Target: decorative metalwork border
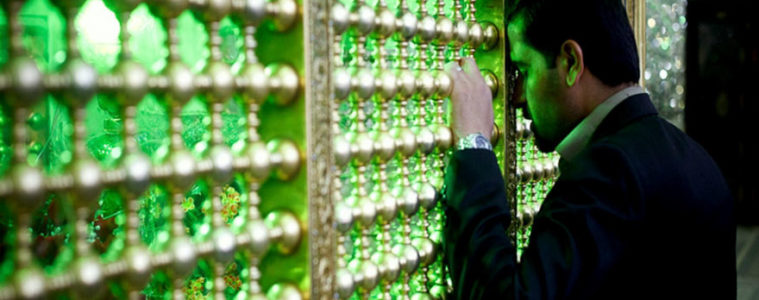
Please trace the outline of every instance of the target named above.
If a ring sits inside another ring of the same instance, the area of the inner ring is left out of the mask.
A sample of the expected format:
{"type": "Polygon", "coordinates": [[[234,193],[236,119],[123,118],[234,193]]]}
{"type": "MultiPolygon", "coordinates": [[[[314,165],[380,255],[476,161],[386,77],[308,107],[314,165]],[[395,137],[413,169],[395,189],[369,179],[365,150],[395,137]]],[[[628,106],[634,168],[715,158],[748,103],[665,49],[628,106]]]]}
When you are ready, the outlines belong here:
{"type": "MultiPolygon", "coordinates": [[[[638,49],[639,56],[640,74],[644,73],[646,66],[646,5],[645,0],[625,0],[629,20],[634,32],[635,37],[638,49]]],[[[640,86],[645,86],[645,78],[641,75],[640,82],[640,86]]]]}
{"type": "Polygon", "coordinates": [[[333,228],[334,201],[330,194],[332,181],[335,176],[331,168],[333,164],[332,135],[330,128],[332,121],[330,96],[331,92],[331,77],[324,74],[331,74],[331,63],[332,51],[330,44],[332,33],[330,29],[329,9],[333,1],[320,1],[308,0],[304,6],[304,35],[306,79],[306,97],[307,141],[308,147],[307,152],[309,217],[311,284],[310,299],[330,299],[334,293],[334,281],[337,262],[334,254],[336,250],[336,234],[333,228]]]}

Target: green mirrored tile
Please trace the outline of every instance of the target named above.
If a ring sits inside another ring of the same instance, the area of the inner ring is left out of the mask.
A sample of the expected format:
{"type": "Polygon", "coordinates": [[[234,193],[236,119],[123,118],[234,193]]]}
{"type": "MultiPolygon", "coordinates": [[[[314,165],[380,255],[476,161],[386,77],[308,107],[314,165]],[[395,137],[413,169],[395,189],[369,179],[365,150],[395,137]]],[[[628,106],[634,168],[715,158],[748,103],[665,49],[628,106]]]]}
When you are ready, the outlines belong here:
{"type": "Polygon", "coordinates": [[[407,0],[406,2],[409,11],[414,14],[418,17],[421,17],[421,0],[407,0]]]}
{"type": "Polygon", "coordinates": [[[221,201],[222,207],[221,213],[224,221],[235,231],[239,231],[244,226],[248,211],[247,209],[248,201],[247,185],[243,175],[237,173],[230,182],[222,188],[221,201]]]}
{"type": "Polygon", "coordinates": [[[344,65],[348,66],[352,66],[357,64],[358,49],[358,39],[357,34],[354,29],[348,29],[342,36],[340,43],[340,56],[342,61],[344,65]]]}
{"type": "Polygon", "coordinates": [[[8,22],[5,13],[4,9],[0,7],[0,66],[2,66],[8,61],[9,55],[9,43],[8,22]]]}
{"type": "Polygon", "coordinates": [[[419,114],[420,109],[419,105],[418,94],[409,99],[406,103],[407,117],[407,123],[411,126],[418,126],[420,117],[419,114]]]}
{"type": "Polygon", "coordinates": [[[122,132],[123,124],[120,114],[120,108],[115,98],[102,94],[98,94],[87,105],[87,116],[85,122],[87,133],[87,145],[90,155],[106,167],[114,167],[122,155],[124,145],[122,132]]]}
{"type": "Polygon", "coordinates": [[[379,182],[378,181],[379,175],[378,173],[379,169],[376,163],[370,162],[366,164],[364,171],[364,175],[366,182],[364,186],[366,193],[371,193],[379,182]]]}
{"type": "Polygon", "coordinates": [[[143,196],[139,198],[140,206],[138,213],[140,224],[138,229],[141,239],[148,247],[151,251],[161,251],[169,240],[170,216],[171,215],[170,196],[165,187],[153,183],[148,189],[143,196]]]}
{"type": "Polygon", "coordinates": [[[437,116],[437,101],[434,99],[429,99],[423,103],[424,105],[423,109],[425,113],[424,120],[426,124],[434,124],[437,116]]]}
{"type": "Polygon", "coordinates": [[[239,154],[245,147],[248,133],[247,130],[247,114],[242,101],[239,97],[234,97],[225,103],[221,116],[223,121],[222,134],[224,138],[224,143],[232,149],[233,153],[239,154]]]}
{"type": "Polygon", "coordinates": [[[192,273],[185,281],[184,291],[185,293],[185,298],[189,300],[195,300],[208,299],[212,297],[213,286],[214,280],[211,265],[205,260],[200,260],[192,273]]]}
{"type": "Polygon", "coordinates": [[[225,299],[230,300],[240,300],[245,299],[249,289],[250,271],[248,262],[251,260],[248,256],[241,252],[237,252],[235,256],[234,260],[225,267],[223,277],[225,285],[224,291],[225,299]]]}
{"type": "Polygon", "coordinates": [[[110,280],[106,283],[108,291],[105,297],[111,299],[123,300],[127,299],[127,290],[123,283],[116,280],[110,280]]]}
{"type": "Polygon", "coordinates": [[[472,13],[470,4],[470,0],[458,0],[462,7],[461,10],[461,14],[465,21],[472,21],[472,13]]]}
{"type": "Polygon", "coordinates": [[[351,164],[347,164],[342,171],[339,178],[341,183],[341,195],[346,198],[353,194],[355,186],[356,178],[356,174],[355,167],[351,164]]]}
{"type": "Polygon", "coordinates": [[[169,120],[166,108],[162,102],[160,102],[156,96],[152,94],[148,94],[137,106],[137,112],[135,118],[137,132],[135,138],[141,150],[149,156],[155,162],[161,161],[168,153],[170,141],[169,138],[169,120]]]}
{"type": "Polygon", "coordinates": [[[19,17],[23,27],[23,35],[22,40],[24,48],[28,54],[37,62],[39,68],[45,72],[49,72],[57,70],[66,61],[66,20],[56,6],[52,4],[47,0],[31,0],[25,2],[20,12],[19,17]]]}
{"type": "Polygon", "coordinates": [[[454,61],[457,53],[457,47],[453,47],[447,46],[446,47],[444,51],[444,63],[448,63],[449,62],[454,61]]]}
{"type": "Polygon", "coordinates": [[[11,118],[12,112],[5,102],[4,95],[0,95],[0,177],[4,175],[6,171],[10,168],[13,156],[12,145],[13,140],[12,137],[13,120],[11,118]]]}
{"type": "Polygon", "coordinates": [[[364,106],[363,104],[365,120],[364,121],[364,125],[367,131],[373,131],[377,122],[377,118],[379,114],[379,110],[374,108],[376,108],[374,101],[364,101],[364,106]]]}
{"type": "Polygon", "coordinates": [[[438,13],[437,8],[438,4],[438,0],[423,0],[428,15],[437,16],[438,13]]]}
{"type": "Polygon", "coordinates": [[[379,67],[381,62],[379,59],[380,51],[379,38],[375,35],[371,35],[365,38],[365,55],[364,60],[371,66],[377,68],[379,67]]]}
{"type": "Polygon", "coordinates": [[[56,274],[64,270],[73,258],[73,242],[71,232],[74,221],[67,219],[67,210],[71,209],[70,204],[60,195],[54,193],[49,194],[44,204],[33,213],[32,218],[30,234],[32,235],[32,246],[34,261],[43,268],[46,274],[56,274]]]}
{"type": "Polygon", "coordinates": [[[120,25],[114,13],[105,6],[102,0],[88,0],[80,9],[75,21],[77,32],[77,41],[81,52],[82,58],[100,72],[103,73],[112,69],[118,61],[118,56],[121,49],[121,43],[119,39],[120,25]]]}
{"type": "Polygon", "coordinates": [[[393,69],[400,67],[400,50],[399,46],[400,46],[399,42],[394,38],[389,38],[385,40],[384,48],[385,46],[385,54],[386,52],[385,59],[389,67],[393,69]]]}
{"type": "Polygon", "coordinates": [[[177,31],[179,42],[178,46],[181,60],[195,73],[202,71],[205,66],[210,55],[210,49],[208,49],[208,44],[209,36],[204,24],[190,10],[186,10],[178,17],[177,31]]]}
{"type": "Polygon", "coordinates": [[[339,118],[338,122],[338,126],[341,132],[349,132],[353,130],[355,125],[355,120],[357,113],[357,104],[353,101],[348,100],[339,102],[338,110],[338,114],[339,118]]]}
{"type": "Polygon", "coordinates": [[[185,198],[182,203],[182,207],[184,214],[182,221],[185,227],[186,232],[196,241],[202,241],[207,237],[211,230],[212,203],[211,202],[208,184],[205,180],[198,180],[189,191],[185,194],[185,198]]]}
{"type": "Polygon", "coordinates": [[[432,45],[425,48],[426,54],[426,60],[423,61],[423,62],[429,70],[433,68],[433,64],[436,62],[439,55],[439,53],[436,48],[438,48],[432,45]]]}
{"type": "Polygon", "coordinates": [[[14,263],[16,247],[16,231],[13,222],[15,218],[13,213],[7,207],[8,199],[3,199],[0,202],[0,242],[4,246],[0,248],[0,283],[4,283],[14,272],[14,263]]]}
{"type": "Polygon", "coordinates": [[[379,0],[365,0],[365,4],[372,8],[377,9],[379,4],[379,0]]]}
{"type": "Polygon", "coordinates": [[[187,148],[198,157],[202,156],[208,148],[211,135],[209,128],[211,119],[206,101],[203,96],[194,96],[183,108],[181,112],[182,130],[182,137],[187,148]]]}
{"type": "Polygon", "coordinates": [[[152,274],[149,282],[147,286],[142,290],[142,294],[148,299],[161,300],[159,299],[167,300],[171,299],[172,293],[171,282],[169,278],[164,271],[157,271],[152,274]]]}
{"type": "Polygon", "coordinates": [[[117,190],[107,189],[102,192],[99,200],[97,209],[90,224],[90,231],[88,239],[92,246],[100,255],[103,262],[111,262],[117,260],[125,246],[125,223],[126,217],[124,213],[124,203],[122,197],[117,190]]]}
{"type": "Polygon", "coordinates": [[[388,9],[396,15],[402,15],[400,4],[400,0],[387,0],[385,1],[388,8],[388,9]]]}
{"type": "Polygon", "coordinates": [[[444,0],[443,12],[447,18],[454,20],[456,19],[456,11],[455,4],[456,0],[444,0]]]}
{"type": "Polygon", "coordinates": [[[343,6],[349,10],[352,10],[356,8],[357,2],[356,0],[338,0],[343,6]]]}
{"type": "Polygon", "coordinates": [[[169,52],[166,45],[167,39],[167,34],[166,30],[163,26],[161,19],[151,14],[148,4],[142,3],[133,10],[127,23],[126,28],[130,34],[129,45],[133,55],[133,59],[143,65],[150,73],[155,74],[160,73],[166,65],[169,52]]]}
{"type": "Polygon", "coordinates": [[[389,160],[386,166],[386,172],[388,176],[387,184],[391,191],[396,189],[400,187],[402,183],[402,171],[400,167],[402,159],[401,159],[400,155],[396,155],[389,160]]]}
{"type": "Polygon", "coordinates": [[[66,166],[71,162],[73,147],[71,139],[73,131],[73,125],[71,121],[68,108],[52,96],[48,96],[45,101],[43,101],[34,107],[27,121],[30,129],[29,134],[30,142],[27,155],[27,160],[30,165],[39,166],[43,168],[48,174],[58,174],[64,171],[66,166]]]}
{"type": "Polygon", "coordinates": [[[222,60],[226,63],[230,65],[232,73],[236,74],[245,63],[244,42],[244,38],[241,32],[240,26],[230,17],[225,17],[220,23],[220,27],[219,34],[222,40],[221,43],[220,48],[222,55],[222,60]]]}

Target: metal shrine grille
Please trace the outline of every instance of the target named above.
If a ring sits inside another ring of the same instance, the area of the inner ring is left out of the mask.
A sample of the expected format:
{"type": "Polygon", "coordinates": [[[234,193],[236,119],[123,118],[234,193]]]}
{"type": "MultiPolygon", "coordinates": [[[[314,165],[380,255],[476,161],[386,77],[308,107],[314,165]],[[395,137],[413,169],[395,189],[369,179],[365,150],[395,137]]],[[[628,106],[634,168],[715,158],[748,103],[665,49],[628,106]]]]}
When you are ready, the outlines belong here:
{"type": "MultiPolygon", "coordinates": [[[[2,3],[3,28],[0,118],[0,199],[2,247],[0,254],[0,298],[57,297],[235,299],[297,294],[308,289],[308,273],[285,271],[288,265],[307,265],[305,249],[298,247],[306,219],[305,180],[300,167],[304,130],[290,134],[269,120],[281,114],[303,116],[297,60],[271,55],[277,48],[260,43],[281,36],[299,41],[286,53],[302,53],[301,35],[290,28],[299,26],[297,3],[290,1],[148,1],[85,1],[9,0],[2,3]],[[282,194],[282,189],[295,189],[296,193],[282,194]]],[[[290,121],[296,129],[303,120],[290,121]]]]}
{"type": "MultiPolygon", "coordinates": [[[[346,299],[440,299],[453,290],[442,256],[444,213],[440,192],[453,141],[447,109],[453,82],[442,70],[445,63],[474,56],[492,92],[495,116],[494,151],[502,170],[513,219],[510,231],[520,255],[528,243],[532,220],[557,175],[557,155],[538,153],[522,111],[511,104],[514,80],[509,64],[504,17],[505,1],[477,0],[150,0],[4,0],[0,10],[0,292],[0,299],[78,298],[113,299],[346,299]]],[[[640,26],[642,1],[630,1],[629,11],[638,37],[640,26]]]]}

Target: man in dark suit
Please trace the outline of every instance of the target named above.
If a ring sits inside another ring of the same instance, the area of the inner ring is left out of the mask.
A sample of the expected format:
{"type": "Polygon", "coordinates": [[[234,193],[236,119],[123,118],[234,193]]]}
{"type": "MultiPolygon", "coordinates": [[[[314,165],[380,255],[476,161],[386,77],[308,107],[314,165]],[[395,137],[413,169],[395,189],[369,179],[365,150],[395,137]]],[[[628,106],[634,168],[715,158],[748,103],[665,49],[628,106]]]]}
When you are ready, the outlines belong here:
{"type": "Polygon", "coordinates": [[[735,230],[732,199],[720,171],[704,149],[678,129],[659,117],[646,92],[637,84],[640,75],[636,45],[625,11],[619,0],[522,0],[507,20],[511,62],[519,71],[518,104],[525,104],[525,114],[533,120],[532,130],[540,151],[557,151],[561,156],[559,167],[560,176],[535,217],[529,245],[518,264],[515,248],[506,234],[511,218],[501,174],[488,140],[493,129],[492,97],[472,59],[445,66],[454,80],[452,99],[452,126],[458,143],[447,171],[445,248],[446,262],[454,287],[452,299],[660,299],[732,299],[736,298],[735,230]]]}

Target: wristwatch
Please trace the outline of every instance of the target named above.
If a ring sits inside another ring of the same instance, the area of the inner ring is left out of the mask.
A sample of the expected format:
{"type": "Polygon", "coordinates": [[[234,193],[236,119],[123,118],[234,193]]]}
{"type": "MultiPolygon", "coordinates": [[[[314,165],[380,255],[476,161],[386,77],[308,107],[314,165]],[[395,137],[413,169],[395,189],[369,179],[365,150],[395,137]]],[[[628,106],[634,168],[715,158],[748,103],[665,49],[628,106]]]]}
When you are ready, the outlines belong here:
{"type": "Polygon", "coordinates": [[[460,139],[457,144],[457,150],[472,149],[481,149],[492,150],[492,146],[486,137],[479,133],[474,133],[466,136],[460,139]]]}

